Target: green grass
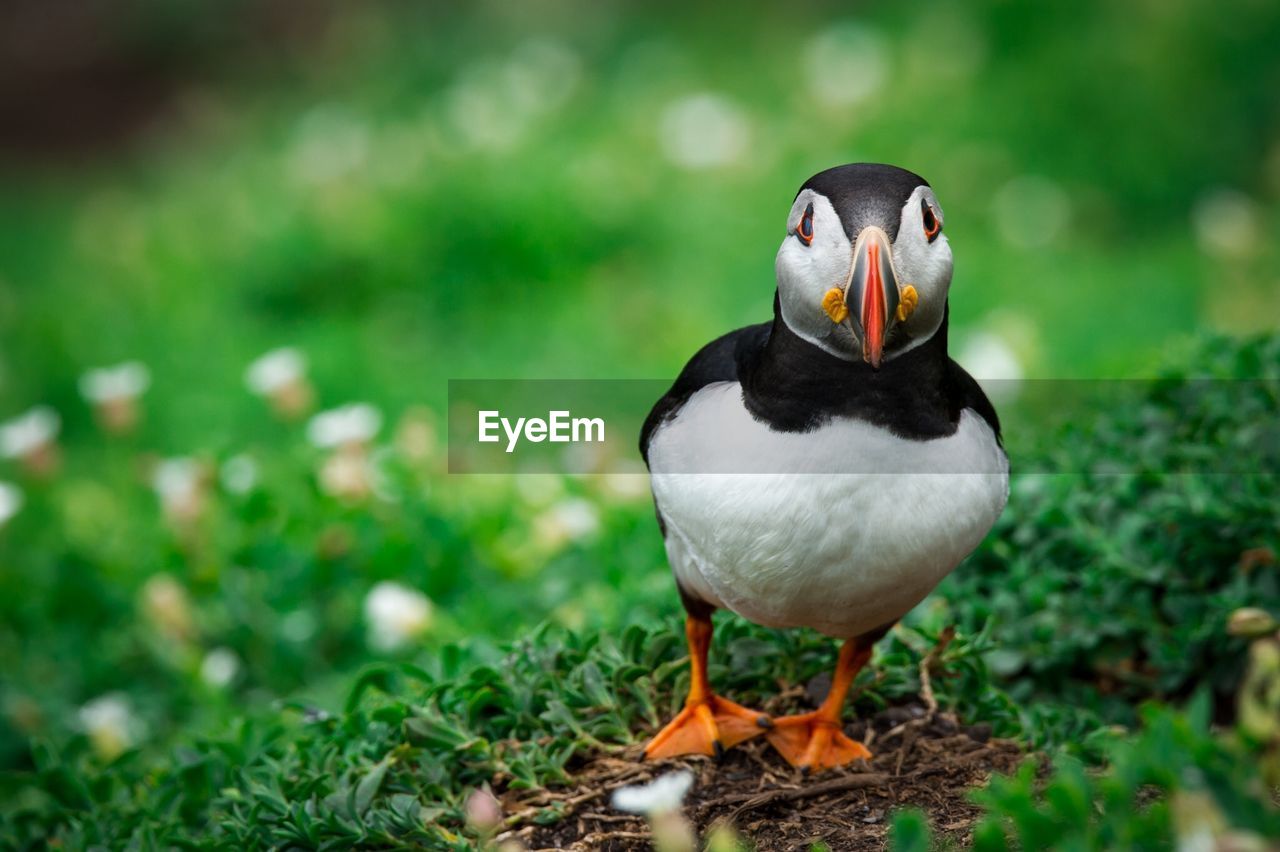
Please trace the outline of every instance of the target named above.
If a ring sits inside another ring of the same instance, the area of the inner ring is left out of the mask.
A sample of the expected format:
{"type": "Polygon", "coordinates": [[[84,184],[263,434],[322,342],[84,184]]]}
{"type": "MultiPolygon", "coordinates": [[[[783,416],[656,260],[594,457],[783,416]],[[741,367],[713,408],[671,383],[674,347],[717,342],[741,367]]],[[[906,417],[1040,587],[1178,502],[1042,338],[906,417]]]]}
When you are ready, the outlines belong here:
{"type": "MultiPolygon", "coordinates": [[[[445,646],[424,665],[384,664],[368,668],[355,679],[343,708],[333,713],[294,701],[237,722],[225,734],[179,740],[164,758],[132,750],[103,767],[81,738],[60,748],[39,743],[34,749],[35,771],[7,778],[4,841],[22,848],[52,837],[75,849],[93,845],[166,847],[204,840],[249,847],[359,845],[385,847],[470,848],[461,838],[465,793],[485,783],[517,791],[572,783],[574,757],[630,743],[676,709],[688,685],[681,632],[634,626],[621,632],[584,635],[547,627],[499,650],[464,644],[445,646]]],[[[713,677],[743,701],[772,695],[779,682],[802,683],[830,666],[831,641],[804,633],[781,634],[726,620],[715,641],[713,677]]],[[[940,697],[969,716],[995,720],[1005,734],[1016,731],[1016,715],[986,681],[978,644],[961,639],[939,658],[950,674],[940,697]]],[[[899,635],[886,642],[878,661],[879,679],[858,697],[864,710],[915,694],[919,654],[899,635]]],[[[554,806],[535,816],[539,822],[556,819],[554,806]]],[[[927,637],[915,635],[911,644],[930,647],[927,637]]]]}
{"type": "MultiPolygon", "coordinates": [[[[21,847],[51,835],[74,847],[134,842],[163,846],[203,837],[239,844],[460,845],[462,796],[480,783],[530,789],[569,783],[575,757],[633,742],[677,707],[688,681],[669,583],[614,576],[626,613],[594,614],[596,630],[542,626],[515,643],[446,639],[466,634],[465,606],[405,660],[376,663],[309,698],[316,670],[338,671],[360,659],[357,617],[336,604],[358,600],[358,583],[338,565],[398,565],[426,542],[396,540],[396,532],[436,522],[433,538],[472,539],[458,518],[430,520],[429,504],[406,499],[423,485],[406,469],[393,492],[407,498],[357,512],[327,503],[295,482],[296,495],[265,489],[205,529],[207,551],[184,551],[194,566],[243,563],[249,554],[270,555],[266,571],[185,575],[200,612],[194,636],[166,634],[166,623],[88,619],[79,640],[67,625],[25,624],[50,658],[24,658],[7,676],[57,718],[106,675],[150,675],[129,689],[139,707],[169,697],[166,713],[190,718],[186,733],[158,736],[112,755],[67,725],[45,722],[41,731],[11,731],[3,837],[21,847]],[[247,664],[233,691],[249,701],[247,714],[223,697],[182,688],[198,645],[231,645],[247,664]],[[270,611],[310,605],[318,612],[316,636],[299,649],[267,630],[250,630],[254,605],[270,611]],[[346,542],[346,551],[321,555],[306,535],[280,537],[271,507],[294,523],[346,542]],[[95,624],[99,652],[77,658],[70,650],[95,624]],[[289,501],[312,502],[311,517],[281,510],[289,501]],[[63,683],[36,680],[57,665],[63,683]]],[[[1198,731],[1214,706],[1230,707],[1239,688],[1246,640],[1227,634],[1226,619],[1240,605],[1280,611],[1275,563],[1239,570],[1241,552],[1276,547],[1274,527],[1257,510],[1276,504],[1276,477],[1168,474],[1207,427],[1216,442],[1264,465],[1271,448],[1245,439],[1280,409],[1272,382],[1252,382],[1251,406],[1241,406],[1238,383],[1190,381],[1173,372],[1146,392],[1140,407],[1109,410],[1088,436],[1065,429],[1062,444],[1082,462],[1113,459],[1120,448],[1141,446],[1151,470],[1126,476],[1054,477],[1063,487],[1015,487],[1005,519],[970,560],[882,646],[856,706],[864,711],[914,695],[917,663],[943,625],[959,623],[962,635],[942,660],[941,701],[967,719],[988,721],[1002,734],[1090,760],[1109,759],[1133,796],[1170,747],[1189,768],[1224,764],[1226,751],[1205,733],[1193,749],[1142,738],[1133,747],[1147,769],[1129,771],[1115,750],[1116,725],[1137,725],[1136,701],[1200,694],[1198,731]],[[1156,535],[1135,534],[1135,516],[1156,525],[1156,535]],[[1115,647],[1140,656],[1140,664],[1120,665],[1115,647]]],[[[805,631],[771,632],[722,616],[713,653],[713,680],[749,704],[829,667],[835,644],[805,631]]],[[[606,524],[602,539],[545,567],[542,582],[575,575],[584,583],[611,547],[654,551],[657,530],[635,519],[648,509],[631,505],[606,524]]],[[[1217,377],[1274,369],[1280,337],[1239,344],[1211,340],[1193,361],[1217,377]]],[[[1030,775],[987,794],[994,817],[1037,806],[1030,775]]],[[[1065,762],[1060,795],[1107,803],[1114,822],[1121,806],[1065,762]]],[[[1258,784],[1237,765],[1229,785],[1192,785],[1212,796],[1258,784]]],[[[1273,832],[1274,815],[1259,805],[1250,827],[1273,832]]],[[[477,485],[481,504],[512,506],[510,494],[487,494],[477,485]]],[[[497,603],[513,579],[495,575],[487,588],[497,603]]],[[[51,611],[68,580],[60,577],[44,591],[51,611]]],[[[1042,834],[1066,818],[1027,816],[1042,834]]],[[[1171,732],[1185,730],[1168,714],[1155,717],[1171,732]]],[[[563,602],[590,597],[589,589],[570,588],[563,602]]],[[[1167,807],[1142,818],[1169,825],[1167,807]]],[[[451,592],[421,580],[444,603],[451,592]]],[[[1159,777],[1181,777],[1168,761],[1159,777]]]]}

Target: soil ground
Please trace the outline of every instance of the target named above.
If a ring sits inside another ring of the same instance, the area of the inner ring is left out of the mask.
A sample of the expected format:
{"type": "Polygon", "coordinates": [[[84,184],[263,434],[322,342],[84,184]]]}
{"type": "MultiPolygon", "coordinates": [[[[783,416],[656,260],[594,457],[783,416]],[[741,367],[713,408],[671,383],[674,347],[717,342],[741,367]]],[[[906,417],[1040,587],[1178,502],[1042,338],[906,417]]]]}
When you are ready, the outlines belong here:
{"type": "Polygon", "coordinates": [[[718,761],[698,758],[638,763],[639,747],[619,755],[593,757],[575,771],[576,787],[523,800],[514,794],[503,797],[513,828],[501,837],[517,839],[530,849],[609,850],[651,849],[650,833],[644,821],[609,808],[609,794],[619,786],[638,784],[682,766],[694,771],[695,781],[684,810],[702,836],[717,823],[727,822],[759,852],[807,849],[820,842],[835,852],[884,849],[892,811],[910,805],[926,811],[936,836],[960,845],[967,844],[979,811],[969,800],[970,789],[984,784],[993,772],[1010,773],[1026,756],[1014,742],[992,739],[987,725],[964,726],[948,713],[929,716],[921,705],[890,708],[869,719],[847,725],[847,734],[868,744],[874,755],[870,764],[844,768],[806,778],[783,761],[762,738],[739,745],[718,761]],[[538,826],[533,817],[551,807],[564,814],[558,822],[538,826]]]}

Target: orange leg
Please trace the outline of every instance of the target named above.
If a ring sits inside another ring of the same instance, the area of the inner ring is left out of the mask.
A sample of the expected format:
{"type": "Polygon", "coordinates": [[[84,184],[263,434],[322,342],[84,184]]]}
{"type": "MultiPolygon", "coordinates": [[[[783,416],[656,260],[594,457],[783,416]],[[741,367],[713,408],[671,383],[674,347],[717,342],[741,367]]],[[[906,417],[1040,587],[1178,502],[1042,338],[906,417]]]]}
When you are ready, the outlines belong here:
{"type": "Polygon", "coordinates": [[[689,754],[720,755],[724,750],[763,732],[769,724],[768,716],[748,709],[712,693],[707,674],[707,655],[712,634],[712,625],[709,619],[689,616],[686,621],[686,634],[689,647],[691,670],[691,683],[684,709],[648,743],[643,756],[649,760],[689,754]]]}
{"type": "Polygon", "coordinates": [[[791,764],[807,772],[818,771],[846,764],[857,759],[869,759],[871,754],[865,746],[850,739],[842,732],[841,713],[847,693],[857,674],[871,657],[871,643],[860,643],[857,638],[847,640],[842,646],[829,693],[819,708],[813,712],[774,719],[773,726],[768,732],[768,741],[791,764]]]}

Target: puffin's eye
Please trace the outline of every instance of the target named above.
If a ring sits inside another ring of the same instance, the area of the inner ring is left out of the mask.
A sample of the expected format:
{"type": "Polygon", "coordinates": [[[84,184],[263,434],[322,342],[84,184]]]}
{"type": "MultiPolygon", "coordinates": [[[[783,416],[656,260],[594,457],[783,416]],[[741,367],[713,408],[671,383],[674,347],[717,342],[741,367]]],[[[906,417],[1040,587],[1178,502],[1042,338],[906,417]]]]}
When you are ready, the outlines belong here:
{"type": "Polygon", "coordinates": [[[806,245],[811,245],[814,233],[813,226],[813,216],[814,210],[813,205],[811,202],[806,208],[804,213],[797,227],[796,232],[797,237],[806,245]]]}
{"type": "Polygon", "coordinates": [[[926,201],[922,199],[921,203],[922,209],[922,223],[927,240],[932,243],[937,237],[941,233],[942,227],[941,221],[937,218],[933,210],[926,201]]]}

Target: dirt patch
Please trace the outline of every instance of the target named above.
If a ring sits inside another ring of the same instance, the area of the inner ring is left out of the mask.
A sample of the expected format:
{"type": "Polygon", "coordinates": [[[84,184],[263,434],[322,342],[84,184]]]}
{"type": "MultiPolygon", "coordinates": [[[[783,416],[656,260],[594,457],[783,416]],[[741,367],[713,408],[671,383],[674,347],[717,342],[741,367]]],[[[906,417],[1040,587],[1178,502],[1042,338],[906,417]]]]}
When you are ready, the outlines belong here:
{"type": "Polygon", "coordinates": [[[937,835],[959,844],[967,844],[979,810],[968,800],[969,789],[984,784],[993,772],[1011,772],[1026,755],[1014,742],[992,739],[986,725],[963,726],[945,712],[929,717],[922,706],[889,708],[869,720],[848,725],[845,732],[867,743],[875,755],[870,764],[823,773],[807,779],[784,762],[761,738],[736,747],[719,762],[700,758],[672,760],[649,764],[638,763],[639,747],[619,755],[594,757],[574,773],[578,783],[573,789],[530,797],[504,796],[512,828],[504,837],[515,837],[531,849],[626,850],[651,848],[645,821],[610,809],[609,794],[619,786],[640,783],[684,765],[697,777],[684,809],[701,835],[718,822],[728,822],[760,852],[806,849],[821,841],[834,850],[882,850],[893,810],[910,805],[925,810],[937,835]],[[561,815],[558,821],[540,826],[554,814],[561,815]]]}

